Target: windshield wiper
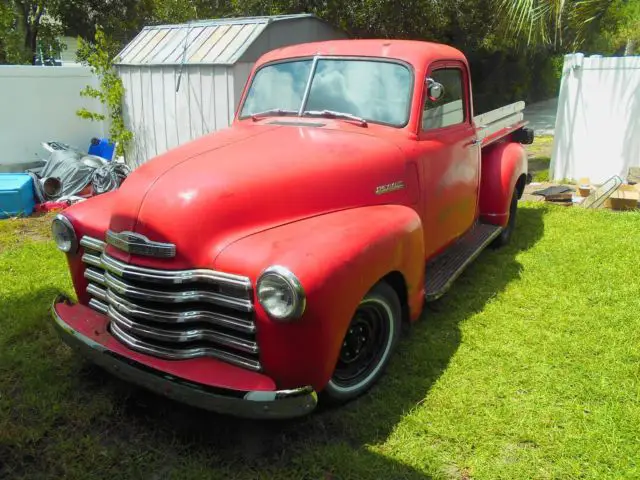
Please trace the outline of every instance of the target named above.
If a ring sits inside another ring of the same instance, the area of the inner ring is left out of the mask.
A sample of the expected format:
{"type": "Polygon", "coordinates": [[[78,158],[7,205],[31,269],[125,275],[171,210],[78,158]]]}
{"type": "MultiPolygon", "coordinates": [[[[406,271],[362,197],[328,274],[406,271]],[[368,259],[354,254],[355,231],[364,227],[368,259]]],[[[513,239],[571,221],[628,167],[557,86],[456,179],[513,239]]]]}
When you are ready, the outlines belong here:
{"type": "Polygon", "coordinates": [[[354,121],[358,123],[363,127],[367,127],[368,123],[365,119],[349,113],[340,112],[329,110],[325,110],[313,111],[303,111],[303,115],[315,116],[320,117],[349,120],[354,121]]]}
{"type": "Polygon", "coordinates": [[[299,113],[293,110],[281,109],[270,109],[260,112],[251,114],[251,118],[255,121],[261,118],[266,117],[273,116],[296,115],[299,113]]]}

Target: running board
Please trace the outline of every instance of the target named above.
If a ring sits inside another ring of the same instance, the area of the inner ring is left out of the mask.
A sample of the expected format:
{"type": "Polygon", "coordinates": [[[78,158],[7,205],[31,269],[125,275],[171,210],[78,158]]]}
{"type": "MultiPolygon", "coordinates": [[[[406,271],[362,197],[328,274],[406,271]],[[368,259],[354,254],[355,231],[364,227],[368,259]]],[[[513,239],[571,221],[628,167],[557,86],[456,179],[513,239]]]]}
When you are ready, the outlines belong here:
{"type": "Polygon", "coordinates": [[[477,223],[474,227],[449,248],[426,265],[425,278],[425,298],[427,302],[436,300],[446,293],[453,283],[465,269],[502,231],[502,227],[488,224],[477,223]]]}

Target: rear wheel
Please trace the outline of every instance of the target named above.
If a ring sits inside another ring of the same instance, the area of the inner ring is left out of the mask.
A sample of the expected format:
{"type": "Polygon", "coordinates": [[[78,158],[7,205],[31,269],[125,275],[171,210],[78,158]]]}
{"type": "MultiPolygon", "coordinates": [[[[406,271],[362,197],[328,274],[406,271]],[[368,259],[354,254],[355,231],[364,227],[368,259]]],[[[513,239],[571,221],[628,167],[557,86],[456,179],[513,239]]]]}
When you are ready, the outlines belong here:
{"type": "Polygon", "coordinates": [[[357,397],[371,388],[382,375],[400,336],[401,326],[401,306],[396,292],[387,283],[379,283],[371,289],[360,303],[352,319],[344,339],[337,364],[332,377],[322,393],[323,399],[331,403],[342,403],[357,397]]]}
{"type": "Polygon", "coordinates": [[[515,229],[516,218],[517,212],[518,198],[518,194],[517,189],[514,189],[510,205],[509,212],[509,217],[508,222],[506,226],[502,231],[498,237],[493,241],[492,246],[495,248],[499,248],[504,246],[508,244],[512,236],[515,229]]]}

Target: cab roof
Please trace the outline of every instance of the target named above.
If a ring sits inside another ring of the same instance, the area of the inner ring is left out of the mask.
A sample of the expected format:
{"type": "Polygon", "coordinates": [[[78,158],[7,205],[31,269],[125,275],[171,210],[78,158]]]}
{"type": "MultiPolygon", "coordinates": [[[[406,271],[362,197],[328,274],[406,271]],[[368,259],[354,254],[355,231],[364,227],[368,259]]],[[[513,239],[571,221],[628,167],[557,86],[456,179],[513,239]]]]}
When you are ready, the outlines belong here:
{"type": "Polygon", "coordinates": [[[386,58],[402,60],[415,66],[422,66],[436,60],[458,60],[466,63],[465,56],[458,50],[447,45],[429,42],[406,40],[374,39],[357,40],[350,39],[346,40],[336,40],[299,44],[280,48],[267,53],[258,61],[258,65],[279,60],[298,57],[308,57],[318,55],[368,57],[386,58]]]}

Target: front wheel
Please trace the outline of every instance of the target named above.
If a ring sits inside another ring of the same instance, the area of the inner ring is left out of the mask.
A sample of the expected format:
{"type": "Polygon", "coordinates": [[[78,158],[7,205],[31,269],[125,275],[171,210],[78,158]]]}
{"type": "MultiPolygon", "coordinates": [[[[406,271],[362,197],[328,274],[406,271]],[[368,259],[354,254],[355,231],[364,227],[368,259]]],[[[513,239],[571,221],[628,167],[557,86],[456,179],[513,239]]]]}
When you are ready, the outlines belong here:
{"type": "Polygon", "coordinates": [[[371,289],[360,303],[351,321],[344,339],[337,364],[332,377],[321,394],[324,400],[330,403],[343,403],[357,397],[371,388],[382,375],[400,336],[401,326],[401,306],[396,292],[387,283],[379,283],[371,289]]]}
{"type": "Polygon", "coordinates": [[[518,193],[516,189],[514,189],[510,205],[508,222],[506,226],[502,231],[498,237],[493,241],[492,246],[495,248],[499,248],[507,245],[511,238],[515,229],[516,217],[517,213],[518,197],[518,193]]]}

